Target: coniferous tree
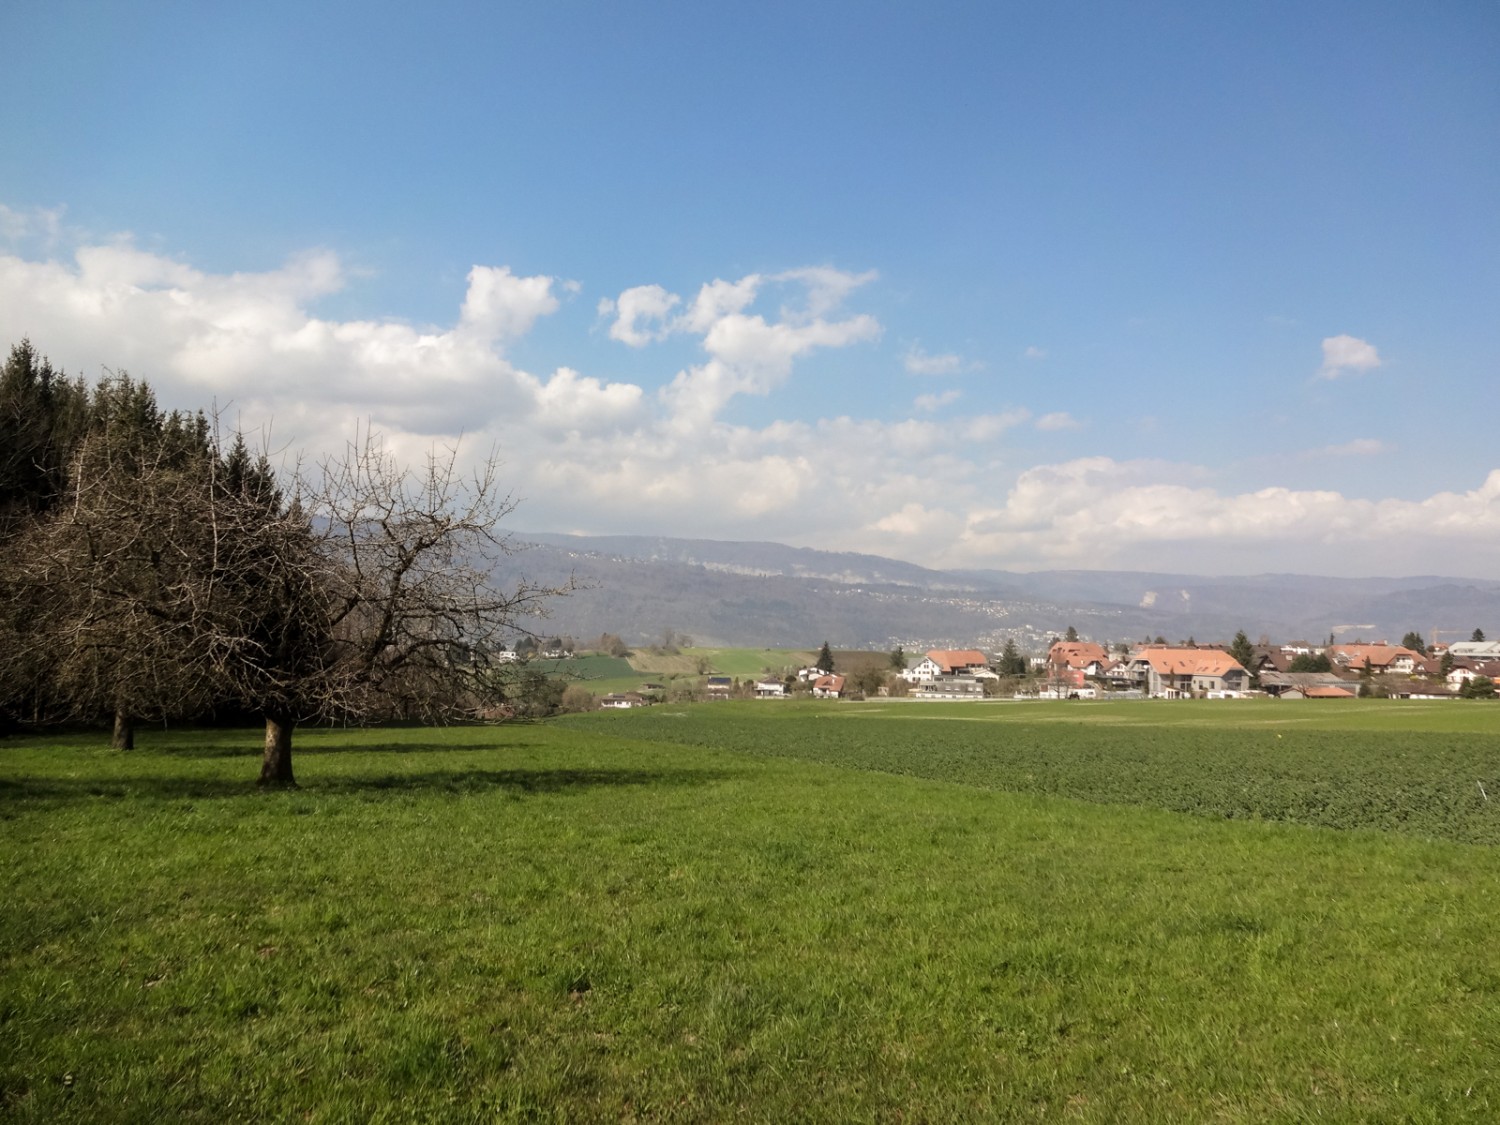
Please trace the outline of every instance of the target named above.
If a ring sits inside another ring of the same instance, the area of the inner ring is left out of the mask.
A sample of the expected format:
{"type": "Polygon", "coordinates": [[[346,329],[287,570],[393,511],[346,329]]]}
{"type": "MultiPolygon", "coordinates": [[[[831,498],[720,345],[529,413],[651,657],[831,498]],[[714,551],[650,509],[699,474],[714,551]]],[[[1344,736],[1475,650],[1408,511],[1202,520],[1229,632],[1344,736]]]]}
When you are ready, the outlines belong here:
{"type": "Polygon", "coordinates": [[[822,645],[814,666],[826,674],[831,674],[835,667],[834,661],[829,644],[825,641],[822,645]]]}
{"type": "Polygon", "coordinates": [[[1000,669],[1002,674],[1008,676],[1023,676],[1027,670],[1027,660],[1020,654],[1013,638],[1007,638],[1000,660],[1000,669]]]}

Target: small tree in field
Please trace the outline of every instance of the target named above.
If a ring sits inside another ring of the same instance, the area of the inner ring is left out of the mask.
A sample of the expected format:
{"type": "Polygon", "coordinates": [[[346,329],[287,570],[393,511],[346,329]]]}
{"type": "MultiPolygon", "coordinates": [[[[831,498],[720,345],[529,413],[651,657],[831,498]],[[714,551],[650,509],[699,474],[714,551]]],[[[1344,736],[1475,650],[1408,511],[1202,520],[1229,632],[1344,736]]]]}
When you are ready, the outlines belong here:
{"type": "Polygon", "coordinates": [[[291,784],[292,729],[302,719],[318,717],[446,719],[504,695],[502,671],[493,658],[525,619],[539,615],[548,599],[569,590],[521,581],[501,587],[495,573],[516,550],[498,527],[517,505],[498,485],[493,454],[469,476],[460,471],[456,450],[433,451],[416,471],[403,466],[387,453],[378,437],[368,432],[297,482],[299,536],[284,541],[282,555],[269,560],[262,638],[264,660],[243,667],[239,691],[266,716],[262,784],[291,784]]]}
{"type": "Polygon", "coordinates": [[[825,641],[822,645],[814,666],[826,674],[831,674],[835,669],[834,659],[829,644],[825,641]]]}

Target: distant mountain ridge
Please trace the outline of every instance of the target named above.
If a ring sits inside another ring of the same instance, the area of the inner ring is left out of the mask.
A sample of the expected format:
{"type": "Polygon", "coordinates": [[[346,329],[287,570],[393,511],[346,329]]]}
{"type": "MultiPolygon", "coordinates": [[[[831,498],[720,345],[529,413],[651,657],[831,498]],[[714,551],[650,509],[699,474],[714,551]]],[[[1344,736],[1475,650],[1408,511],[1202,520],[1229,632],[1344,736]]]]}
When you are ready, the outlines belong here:
{"type": "Polygon", "coordinates": [[[978,646],[998,650],[1008,637],[1033,650],[1071,625],[1094,640],[1119,642],[1163,634],[1169,640],[1227,641],[1239,628],[1255,638],[1322,640],[1335,631],[1340,639],[1398,639],[1407,631],[1443,630],[1445,640],[1465,639],[1475,626],[1500,636],[1500,581],[1441,577],[1347,578],[1296,575],[1204,576],[1163,573],[1067,570],[1032,572],[989,570],[941,571],[878,556],[792,547],[775,543],[683,539],[655,536],[592,536],[515,532],[514,542],[529,545],[512,560],[516,572],[538,581],[578,580],[579,592],[555,602],[539,631],[587,638],[611,631],[633,644],[648,643],[670,628],[705,644],[753,647],[807,647],[824,641],[847,648],[978,646]]]}

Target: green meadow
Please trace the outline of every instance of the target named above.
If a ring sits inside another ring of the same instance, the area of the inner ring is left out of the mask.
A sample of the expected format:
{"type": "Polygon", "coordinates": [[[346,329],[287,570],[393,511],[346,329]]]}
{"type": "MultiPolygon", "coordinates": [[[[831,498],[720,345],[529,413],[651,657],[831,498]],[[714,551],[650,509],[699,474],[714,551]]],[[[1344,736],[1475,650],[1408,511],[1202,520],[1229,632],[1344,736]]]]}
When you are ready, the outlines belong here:
{"type": "Polygon", "coordinates": [[[1500,707],[1481,704],[805,704],[770,702],[672,707],[494,727],[300,732],[296,791],[258,792],[255,731],[142,733],[138,751],[111,754],[93,734],[0,741],[0,1120],[185,1121],[632,1120],[1493,1121],[1500,1112],[1500,834],[1500,707]]]}
{"type": "Polygon", "coordinates": [[[668,652],[654,652],[644,646],[624,657],[589,654],[563,660],[536,660],[532,665],[549,675],[578,684],[598,697],[608,693],[639,690],[645,682],[657,683],[668,689],[701,687],[707,674],[727,675],[748,681],[768,670],[783,673],[805,666],[815,659],[816,653],[790,650],[694,647],[668,652]]]}

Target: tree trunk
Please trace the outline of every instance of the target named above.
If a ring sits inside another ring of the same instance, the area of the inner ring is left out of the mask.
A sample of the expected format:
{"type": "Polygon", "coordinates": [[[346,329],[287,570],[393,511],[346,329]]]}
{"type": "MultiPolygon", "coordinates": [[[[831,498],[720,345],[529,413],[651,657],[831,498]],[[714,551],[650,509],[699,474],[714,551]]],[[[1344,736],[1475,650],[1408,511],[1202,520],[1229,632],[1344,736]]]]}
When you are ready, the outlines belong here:
{"type": "Polygon", "coordinates": [[[134,730],[132,720],[125,711],[117,709],[114,716],[114,720],[111,749],[125,751],[134,749],[134,730]]]}
{"type": "Polygon", "coordinates": [[[267,715],[263,762],[259,782],[263,786],[295,786],[292,765],[292,738],[295,720],[282,716],[267,715]]]}

